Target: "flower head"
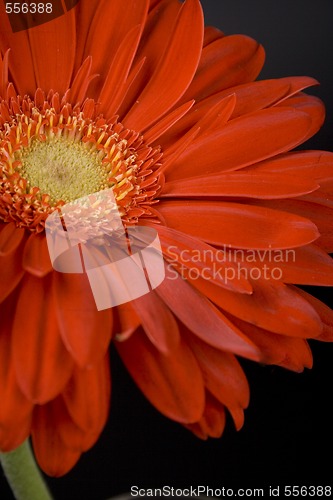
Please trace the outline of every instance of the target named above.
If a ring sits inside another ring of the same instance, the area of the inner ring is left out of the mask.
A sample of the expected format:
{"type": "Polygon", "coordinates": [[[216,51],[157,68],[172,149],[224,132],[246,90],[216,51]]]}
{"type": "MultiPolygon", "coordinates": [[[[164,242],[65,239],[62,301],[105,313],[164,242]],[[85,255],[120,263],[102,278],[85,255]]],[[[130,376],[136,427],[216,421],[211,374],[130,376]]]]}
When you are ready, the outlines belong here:
{"type": "Polygon", "coordinates": [[[249,389],[238,356],[299,371],[313,363],[306,338],[332,341],[333,311],[296,285],[333,285],[333,266],[328,252],[333,250],[331,181],[333,154],[321,151],[289,152],[317,132],[325,117],[322,102],[302,92],[317,81],[306,77],[283,78],[278,80],[256,81],[264,60],[263,47],[244,35],[227,36],[213,28],[204,28],[200,0],[147,0],[125,3],[120,0],[81,0],[72,11],[44,25],[13,33],[1,3],[0,118],[0,259],[1,269],[0,398],[0,449],[12,450],[31,434],[35,453],[42,468],[50,475],[65,474],[98,438],[107,419],[110,395],[109,345],[112,340],[127,369],[150,402],[165,415],[185,425],[201,438],[222,435],[227,410],[239,429],[243,423],[243,411],[249,400],[249,389]],[[47,248],[44,228],[47,215],[78,198],[112,188],[124,226],[145,225],[157,229],[164,256],[166,280],[149,294],[116,308],[97,311],[86,274],[62,274],[53,270],[47,248]]]}

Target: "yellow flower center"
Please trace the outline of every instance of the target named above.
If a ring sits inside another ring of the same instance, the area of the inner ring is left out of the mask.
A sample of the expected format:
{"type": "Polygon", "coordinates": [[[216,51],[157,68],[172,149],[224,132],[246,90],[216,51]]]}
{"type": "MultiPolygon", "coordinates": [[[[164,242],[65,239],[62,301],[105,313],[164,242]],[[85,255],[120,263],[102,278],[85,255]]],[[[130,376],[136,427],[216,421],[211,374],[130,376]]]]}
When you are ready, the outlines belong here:
{"type": "Polygon", "coordinates": [[[136,132],[125,128],[115,117],[110,120],[94,115],[94,103],[90,101],[86,106],[73,108],[69,103],[61,104],[57,93],[42,101],[43,91],[36,91],[35,102],[28,97],[7,100],[0,100],[2,115],[0,119],[0,220],[7,222],[15,222],[17,226],[41,233],[44,229],[45,221],[49,214],[63,205],[93,193],[97,193],[106,189],[112,189],[119,213],[124,224],[136,224],[139,217],[157,217],[152,205],[158,201],[154,199],[161,188],[160,159],[162,155],[159,147],[151,147],[144,143],[144,138],[136,132]]]}
{"type": "Polygon", "coordinates": [[[108,187],[108,174],[102,164],[101,159],[97,151],[93,151],[83,142],[75,143],[61,137],[50,138],[44,142],[36,140],[32,141],[28,147],[22,149],[19,155],[22,166],[20,169],[20,174],[27,179],[30,185],[38,187],[42,192],[47,193],[50,197],[50,203],[55,203],[59,200],[69,202],[94,192],[98,192],[108,187]]]}

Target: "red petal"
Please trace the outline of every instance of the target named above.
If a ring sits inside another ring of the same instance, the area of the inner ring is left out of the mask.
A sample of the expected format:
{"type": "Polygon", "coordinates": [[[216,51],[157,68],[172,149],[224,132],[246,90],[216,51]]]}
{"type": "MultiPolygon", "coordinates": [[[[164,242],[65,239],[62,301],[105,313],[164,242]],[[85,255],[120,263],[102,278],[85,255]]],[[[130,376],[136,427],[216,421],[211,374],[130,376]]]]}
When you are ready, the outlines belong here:
{"type": "Polygon", "coordinates": [[[12,292],[17,287],[21,280],[24,274],[21,264],[22,252],[16,253],[6,257],[0,257],[1,278],[0,283],[0,303],[4,301],[12,292]]]}
{"type": "Polygon", "coordinates": [[[23,240],[25,233],[25,229],[17,228],[15,223],[5,224],[1,225],[0,240],[0,257],[7,256],[13,252],[19,247],[23,240]]]}
{"type": "Polygon", "coordinates": [[[153,9],[157,4],[162,2],[162,0],[150,0],[149,3],[150,5],[149,10],[153,9]]]}
{"type": "Polygon", "coordinates": [[[258,353],[252,344],[214,305],[184,280],[179,277],[178,273],[172,274],[168,268],[166,268],[166,280],[155,290],[174,313],[186,327],[205,342],[218,349],[239,354],[239,355],[253,359],[257,359],[258,353]]]}
{"type": "Polygon", "coordinates": [[[37,82],[37,86],[47,91],[53,89],[61,94],[66,92],[70,85],[74,64],[76,46],[74,10],[72,10],[67,13],[55,19],[48,23],[33,28],[28,31],[32,55],[34,71],[37,82]]]}
{"type": "Polygon", "coordinates": [[[204,39],[203,46],[205,47],[210,44],[219,39],[225,37],[225,34],[217,28],[216,28],[212,26],[205,26],[204,35],[204,39]]]}
{"type": "MultiPolygon", "coordinates": [[[[325,207],[325,201],[322,203],[314,203],[303,198],[304,199],[270,200],[272,201],[259,200],[254,203],[258,206],[268,206],[271,208],[298,215],[306,218],[312,221],[318,229],[320,236],[316,241],[316,245],[328,252],[333,252],[333,227],[332,223],[333,217],[333,208],[325,207]]],[[[251,199],[246,202],[251,204],[251,199]]]]}
{"type": "Polygon", "coordinates": [[[68,100],[74,104],[83,102],[85,98],[89,84],[93,78],[91,75],[92,59],[91,57],[87,57],[83,64],[79,69],[71,86],[70,93],[68,100]]]}
{"type": "Polygon", "coordinates": [[[23,95],[28,94],[33,95],[36,89],[36,84],[32,58],[30,48],[28,37],[28,31],[24,30],[13,34],[5,8],[5,2],[0,2],[0,16],[1,20],[0,41],[0,51],[3,55],[10,48],[9,64],[9,68],[12,79],[19,94],[23,95]],[[21,64],[23,60],[25,64],[21,64]]]}
{"type": "Polygon", "coordinates": [[[172,353],[179,343],[180,339],[179,331],[177,323],[173,314],[154,291],[153,291],[148,294],[137,299],[131,302],[131,304],[141,320],[142,326],[147,336],[157,349],[163,353],[168,354],[172,353]]]}
{"type": "Polygon", "coordinates": [[[144,65],[135,79],[131,88],[127,95],[119,113],[122,118],[131,108],[151,77],[159,63],[168,45],[170,36],[170,28],[174,23],[181,8],[181,3],[176,0],[162,0],[156,8],[151,10],[146,21],[144,30],[135,61],[135,65],[131,73],[131,79],[139,63],[144,61],[144,65]]]}
{"type": "MultiPolygon", "coordinates": [[[[148,1],[144,0],[137,2],[124,2],[121,0],[103,0],[94,4],[94,14],[88,19],[85,17],[89,30],[85,46],[85,57],[91,54],[93,63],[92,70],[93,74],[100,74],[100,79],[93,83],[91,89],[91,94],[97,96],[99,93],[108,73],[109,68],[119,47],[126,36],[136,25],[144,25],[148,9],[148,1]]],[[[86,16],[88,12],[83,14],[86,16]]]]}
{"type": "Polygon", "coordinates": [[[201,6],[198,0],[187,0],[182,7],[172,32],[168,46],[153,74],[140,96],[127,115],[122,121],[126,127],[142,131],[166,113],[179,99],[184,93],[192,79],[197,67],[201,51],[203,36],[203,19],[201,6]]]}
{"type": "Polygon", "coordinates": [[[255,174],[263,173],[268,174],[281,174],[282,172],[287,175],[291,175],[300,179],[306,178],[316,180],[318,181],[323,178],[330,177],[333,172],[333,153],[324,151],[296,151],[287,154],[281,155],[275,158],[267,160],[247,168],[243,171],[252,172],[255,174]]]}
{"type": "Polygon", "coordinates": [[[274,80],[267,80],[255,82],[237,87],[236,93],[237,101],[233,118],[237,117],[257,110],[271,106],[275,104],[284,102],[287,98],[305,88],[319,84],[315,79],[308,77],[288,77],[274,80]]]}
{"type": "Polygon", "coordinates": [[[275,108],[259,111],[230,121],[222,128],[205,137],[201,140],[197,139],[168,171],[167,181],[177,179],[218,172],[235,170],[276,155],[289,150],[302,143],[311,127],[311,119],[309,115],[301,111],[297,111],[291,108],[275,108]],[[240,147],[235,147],[236,143],[240,147]]]}
{"type": "Polygon", "coordinates": [[[245,322],[241,321],[236,318],[232,318],[239,328],[259,347],[262,354],[262,362],[266,364],[274,364],[298,372],[302,372],[306,368],[312,368],[312,354],[307,342],[303,339],[290,337],[283,335],[278,335],[245,322]]]}
{"type": "Polygon", "coordinates": [[[316,311],[320,318],[322,323],[323,329],[322,333],[315,339],[317,340],[332,342],[333,340],[333,310],[325,304],[316,298],[309,294],[303,290],[297,288],[297,293],[306,299],[316,311]]]}
{"type": "Polygon", "coordinates": [[[184,134],[189,128],[194,126],[202,117],[218,103],[229,96],[234,94],[236,98],[236,103],[232,115],[233,119],[271,106],[286,99],[295,92],[309,86],[317,84],[316,80],[306,77],[291,77],[274,80],[270,80],[258,81],[229,88],[206,98],[196,104],[189,113],[167,132],[163,138],[159,141],[164,150],[176,140],[176,138],[184,134]]]}
{"type": "Polygon", "coordinates": [[[292,107],[296,110],[306,113],[311,117],[311,126],[309,129],[305,139],[306,140],[316,134],[323,124],[325,119],[325,109],[324,105],[321,100],[313,96],[310,96],[302,93],[288,99],[282,103],[282,106],[292,107]]]}
{"type": "Polygon", "coordinates": [[[141,324],[140,319],[132,307],[131,303],[126,303],[118,306],[113,310],[114,318],[114,325],[113,329],[115,333],[115,339],[118,341],[122,341],[127,340],[141,324]]]}
{"type": "Polygon", "coordinates": [[[205,386],[216,399],[226,406],[235,419],[235,424],[238,430],[243,424],[242,410],[248,406],[250,396],[248,382],[240,365],[233,354],[223,352],[215,349],[201,341],[192,335],[188,337],[188,342],[196,357],[203,374],[205,386]]]}
{"type": "Polygon", "coordinates": [[[147,143],[151,143],[155,141],[171,127],[182,117],[186,114],[193,105],[195,101],[191,101],[186,103],[170,113],[160,120],[152,127],[145,133],[145,140],[147,143]]]}
{"type": "Polygon", "coordinates": [[[192,98],[196,99],[197,101],[224,89],[243,83],[253,81],[258,75],[264,63],[265,54],[262,46],[252,39],[243,35],[231,35],[219,39],[204,48],[198,69],[192,83],[185,94],[184,99],[188,100],[192,98]]]}
{"type": "Polygon", "coordinates": [[[32,234],[29,238],[25,246],[22,263],[24,270],[35,276],[40,278],[45,276],[52,271],[52,264],[50,258],[46,240],[45,234],[39,235],[32,234]]]}
{"type": "Polygon", "coordinates": [[[151,76],[155,69],[162,55],[165,51],[170,38],[170,29],[174,24],[177,17],[181,9],[181,5],[178,0],[160,0],[159,5],[155,8],[151,9],[147,18],[144,31],[137,56],[137,60],[141,60],[143,57],[147,57],[147,70],[149,75],[151,76]]]}
{"type": "MultiPolygon", "coordinates": [[[[186,134],[180,137],[165,153],[163,157],[163,164],[160,170],[164,172],[168,170],[170,166],[174,164],[187,148],[193,141],[196,138],[200,131],[200,127],[195,127],[189,130],[186,134]]],[[[154,175],[157,175],[156,171],[154,175]]]]}
{"type": "Polygon", "coordinates": [[[18,285],[24,275],[24,271],[22,267],[22,257],[25,238],[21,239],[22,232],[18,229],[18,239],[16,234],[11,234],[10,240],[8,237],[9,230],[7,230],[8,225],[7,224],[0,234],[0,238],[3,244],[1,249],[5,252],[5,256],[0,255],[1,280],[0,281],[0,303],[6,299],[18,285]],[[18,240],[21,240],[19,246],[17,246],[18,240]],[[9,250],[15,248],[15,250],[10,252],[9,250]]]}
{"type": "Polygon", "coordinates": [[[23,281],[17,305],[13,329],[13,356],[18,382],[23,392],[29,400],[41,404],[53,398],[62,391],[70,376],[73,368],[73,362],[62,342],[57,322],[51,284],[51,276],[41,279],[27,275],[23,281]]]}
{"type": "Polygon", "coordinates": [[[200,120],[217,104],[223,100],[233,95],[235,96],[235,106],[232,115],[233,118],[259,110],[268,107],[277,101],[279,97],[285,95],[288,89],[288,84],[277,80],[265,80],[241,85],[224,90],[206,98],[201,101],[197,102],[190,112],[171,129],[160,141],[163,148],[173,143],[176,137],[183,134],[191,127],[192,127],[200,120]]]}
{"type": "MultiPolygon", "coordinates": [[[[36,458],[39,465],[45,473],[51,476],[58,477],[67,473],[76,463],[80,457],[81,452],[73,449],[65,444],[59,433],[59,428],[70,423],[66,409],[60,398],[46,405],[40,406],[36,406],[34,414],[32,433],[33,446],[36,458]]],[[[77,428],[72,423],[70,430],[75,436],[77,433],[77,428]]],[[[67,435],[70,437],[70,431],[67,435]]]]}
{"type": "Polygon", "coordinates": [[[30,435],[31,420],[33,405],[24,396],[17,383],[11,350],[11,336],[12,320],[14,313],[14,307],[15,302],[9,301],[2,305],[0,311],[2,320],[0,326],[0,399],[1,403],[0,408],[0,448],[3,452],[12,450],[18,447],[30,435]]]}
{"type": "Polygon", "coordinates": [[[142,332],[135,332],[126,342],[116,343],[117,349],[127,369],[136,383],[147,398],[161,413],[174,420],[183,423],[192,423],[200,419],[204,409],[204,389],[201,372],[192,353],[185,343],[181,342],[168,356],[157,351],[142,332]]]}
{"type": "Polygon", "coordinates": [[[214,397],[207,393],[206,396],[206,400],[205,409],[202,417],[197,423],[191,424],[184,426],[191,431],[198,437],[205,440],[209,437],[213,437],[217,438],[221,436],[224,430],[226,422],[226,415],[225,411],[224,406],[217,401],[214,397]]]}
{"type": "Polygon", "coordinates": [[[77,364],[83,368],[95,364],[103,359],[108,348],[111,337],[112,321],[112,314],[110,309],[101,311],[97,310],[95,302],[86,274],[70,274],[54,273],[54,290],[57,316],[61,335],[66,346],[77,364]]]}
{"type": "Polygon", "coordinates": [[[106,116],[112,116],[117,112],[125,97],[127,86],[126,84],[128,77],[139,42],[143,28],[139,25],[134,27],[124,38],[117,51],[111,64],[102,89],[98,99],[100,103],[99,112],[103,113],[106,116]]]}
{"type": "Polygon", "coordinates": [[[259,173],[257,176],[254,170],[249,173],[236,172],[232,174],[211,174],[203,177],[199,176],[179,181],[168,182],[163,186],[163,190],[158,198],[183,197],[189,198],[194,197],[208,198],[211,197],[238,197],[270,199],[274,199],[294,197],[309,193],[320,187],[315,181],[308,179],[298,179],[295,184],[295,178],[287,175],[270,174],[259,173]]]}
{"type": "Polygon", "coordinates": [[[106,422],[109,410],[109,406],[111,389],[111,376],[109,366],[109,356],[107,355],[101,363],[91,368],[83,370],[75,366],[73,374],[63,393],[63,397],[70,415],[75,424],[83,430],[83,431],[97,435],[101,432],[106,422]]]}
{"type": "Polygon", "coordinates": [[[287,212],[237,203],[202,201],[187,201],[163,201],[158,206],[158,210],[164,218],[169,227],[203,240],[210,244],[247,249],[265,249],[270,248],[286,249],[304,245],[310,243],[319,237],[319,233],[315,225],[310,220],[287,212]]]}
{"type": "Polygon", "coordinates": [[[9,49],[4,53],[4,57],[2,59],[1,52],[0,53],[0,96],[5,96],[8,84],[8,64],[9,54],[10,50],[9,49]]]}
{"type": "Polygon", "coordinates": [[[197,122],[197,126],[201,127],[201,131],[198,137],[204,137],[216,130],[218,130],[224,126],[228,121],[234,110],[236,103],[236,98],[235,94],[231,94],[220,101],[215,105],[197,122]]]}
{"type": "Polygon", "coordinates": [[[323,251],[315,245],[307,245],[307,246],[295,249],[292,258],[277,264],[283,275],[282,280],[286,283],[291,283],[307,285],[326,286],[333,286],[333,260],[323,251]]]}
{"type": "MultiPolygon", "coordinates": [[[[251,280],[253,291],[253,295],[237,294],[221,288],[199,278],[195,283],[197,288],[222,309],[243,320],[273,332],[290,336],[309,338],[314,338],[320,335],[322,328],[320,319],[314,308],[305,300],[300,297],[291,287],[284,285],[277,281],[267,280],[251,280]]],[[[245,263],[242,267],[246,273],[245,263]]]]}
{"type": "MultiPolygon", "coordinates": [[[[248,281],[242,275],[236,276],[236,272],[229,278],[223,273],[224,267],[221,256],[222,251],[214,248],[197,239],[164,226],[156,226],[159,236],[162,250],[164,256],[171,265],[176,267],[179,272],[189,280],[192,276],[196,277],[197,275],[202,276],[219,286],[243,293],[250,293],[252,288],[248,281]],[[187,268],[192,271],[186,272],[187,268]]],[[[228,268],[237,268],[228,262],[228,268]]]]}

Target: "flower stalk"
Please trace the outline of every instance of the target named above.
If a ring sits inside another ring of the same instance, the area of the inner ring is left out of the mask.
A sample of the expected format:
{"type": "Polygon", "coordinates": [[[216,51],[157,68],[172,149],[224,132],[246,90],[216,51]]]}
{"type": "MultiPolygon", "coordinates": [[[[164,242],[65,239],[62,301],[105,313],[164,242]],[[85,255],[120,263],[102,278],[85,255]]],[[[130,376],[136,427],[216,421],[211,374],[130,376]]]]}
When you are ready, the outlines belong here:
{"type": "Polygon", "coordinates": [[[23,444],[13,451],[6,453],[0,453],[0,461],[4,472],[16,500],[52,500],[52,497],[47,487],[40,471],[36,463],[29,441],[27,439],[23,444]]]}

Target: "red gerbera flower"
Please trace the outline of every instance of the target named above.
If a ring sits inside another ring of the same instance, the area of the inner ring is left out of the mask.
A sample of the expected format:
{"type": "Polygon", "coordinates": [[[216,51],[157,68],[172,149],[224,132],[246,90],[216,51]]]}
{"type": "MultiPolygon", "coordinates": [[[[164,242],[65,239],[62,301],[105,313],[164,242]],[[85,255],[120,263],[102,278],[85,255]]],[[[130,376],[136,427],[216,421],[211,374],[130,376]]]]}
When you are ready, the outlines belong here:
{"type": "Polygon", "coordinates": [[[255,82],[264,61],[263,47],[244,35],[225,36],[214,28],[204,28],[199,0],[145,0],[138,2],[83,0],[70,12],[42,26],[13,34],[1,2],[0,127],[1,148],[0,241],[1,284],[0,383],[0,449],[9,452],[31,435],[38,464],[50,475],[65,474],[97,439],[107,420],[110,392],[108,348],[112,340],[128,370],[150,402],[165,415],[187,426],[201,438],[222,435],[227,409],[240,429],[249,397],[248,384],[236,356],[299,371],[313,363],[306,339],[332,340],[333,313],[328,307],[294,285],[333,285],[333,265],[328,253],[333,250],[332,218],[332,154],[320,151],[289,152],[317,132],[324,119],[323,103],[301,91],[317,82],[311,78],[301,77],[255,82]],[[98,312],[86,275],[58,273],[52,269],[44,231],[45,218],[64,203],[106,188],[112,188],[125,227],[140,224],[157,229],[165,258],[166,279],[157,289],[131,303],[98,312]]]}

